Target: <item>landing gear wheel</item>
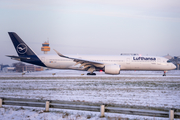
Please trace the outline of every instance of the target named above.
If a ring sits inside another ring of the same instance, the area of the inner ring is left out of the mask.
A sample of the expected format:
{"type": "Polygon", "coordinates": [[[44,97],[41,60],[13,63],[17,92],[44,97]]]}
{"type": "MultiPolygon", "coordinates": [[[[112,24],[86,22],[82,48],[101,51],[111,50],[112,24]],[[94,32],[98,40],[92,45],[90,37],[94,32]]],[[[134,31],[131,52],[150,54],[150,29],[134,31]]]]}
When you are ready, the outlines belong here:
{"type": "Polygon", "coordinates": [[[96,75],[96,73],[87,73],[87,75],[96,75]]]}
{"type": "Polygon", "coordinates": [[[96,75],[96,73],[92,73],[92,75],[96,75]]]}
{"type": "Polygon", "coordinates": [[[163,76],[166,76],[166,72],[165,70],[163,76]]]}

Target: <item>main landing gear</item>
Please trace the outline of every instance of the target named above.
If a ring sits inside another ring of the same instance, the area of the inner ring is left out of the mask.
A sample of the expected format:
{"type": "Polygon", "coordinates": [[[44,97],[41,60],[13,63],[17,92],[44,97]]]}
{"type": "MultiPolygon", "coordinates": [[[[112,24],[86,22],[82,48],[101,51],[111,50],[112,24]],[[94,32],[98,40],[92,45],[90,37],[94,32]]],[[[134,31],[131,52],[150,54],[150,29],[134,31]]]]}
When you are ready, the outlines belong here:
{"type": "Polygon", "coordinates": [[[168,71],[164,71],[163,77],[164,76],[166,76],[166,72],[168,71]]]}
{"type": "Polygon", "coordinates": [[[96,75],[96,73],[87,73],[87,75],[96,75]]]}

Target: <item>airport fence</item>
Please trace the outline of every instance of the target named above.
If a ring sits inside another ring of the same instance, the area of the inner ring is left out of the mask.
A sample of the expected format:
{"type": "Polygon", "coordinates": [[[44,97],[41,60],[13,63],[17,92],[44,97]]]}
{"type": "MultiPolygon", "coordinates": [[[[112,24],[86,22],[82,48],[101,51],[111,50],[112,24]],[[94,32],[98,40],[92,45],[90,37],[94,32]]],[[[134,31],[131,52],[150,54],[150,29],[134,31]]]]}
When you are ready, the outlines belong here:
{"type": "Polygon", "coordinates": [[[38,107],[44,107],[46,112],[50,111],[49,110],[49,108],[65,109],[78,110],[89,111],[100,112],[100,117],[104,117],[105,112],[114,113],[124,114],[137,115],[146,116],[161,117],[165,117],[171,119],[169,120],[173,120],[175,118],[180,118],[180,109],[170,108],[155,107],[139,106],[132,106],[113,104],[94,103],[87,102],[73,101],[66,101],[52,100],[48,100],[30,99],[16,98],[12,98],[0,97],[0,107],[2,107],[2,105],[12,105],[19,106],[38,107]]]}

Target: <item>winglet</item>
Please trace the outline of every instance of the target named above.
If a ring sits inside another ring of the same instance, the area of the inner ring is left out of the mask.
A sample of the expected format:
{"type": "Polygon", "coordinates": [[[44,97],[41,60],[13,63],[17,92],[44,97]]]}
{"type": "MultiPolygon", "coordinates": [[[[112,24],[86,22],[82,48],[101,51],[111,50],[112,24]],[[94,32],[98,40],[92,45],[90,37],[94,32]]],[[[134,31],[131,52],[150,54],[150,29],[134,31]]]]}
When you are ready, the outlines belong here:
{"type": "Polygon", "coordinates": [[[53,50],[61,57],[63,57],[68,58],[68,57],[63,55],[54,49],[53,50]]]}

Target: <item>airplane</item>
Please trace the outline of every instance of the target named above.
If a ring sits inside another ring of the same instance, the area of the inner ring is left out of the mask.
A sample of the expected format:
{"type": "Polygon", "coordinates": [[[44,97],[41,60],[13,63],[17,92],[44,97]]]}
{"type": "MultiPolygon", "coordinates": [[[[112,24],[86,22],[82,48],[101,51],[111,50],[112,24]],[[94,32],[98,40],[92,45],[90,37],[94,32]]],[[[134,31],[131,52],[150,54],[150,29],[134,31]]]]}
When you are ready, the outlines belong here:
{"type": "Polygon", "coordinates": [[[60,53],[56,50],[54,48],[54,51],[58,54],[52,55],[46,55],[48,54],[41,55],[37,55],[15,32],[8,32],[9,35],[12,41],[17,52],[18,56],[7,55],[7,57],[9,57],[12,59],[32,64],[44,67],[46,67],[54,69],[66,69],[75,70],[88,71],[87,75],[97,75],[93,72],[98,71],[102,71],[106,74],[116,75],[120,74],[120,70],[133,70],[154,71],[164,71],[163,77],[164,75],[165,77],[168,70],[172,70],[176,68],[176,66],[169,60],[163,57],[151,56],[142,56],[138,54],[128,55],[118,55],[114,56],[110,55],[107,56],[103,55],[73,55],[71,57],[64,55],[60,53]]]}

